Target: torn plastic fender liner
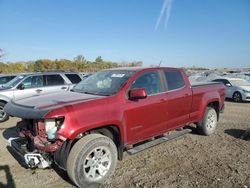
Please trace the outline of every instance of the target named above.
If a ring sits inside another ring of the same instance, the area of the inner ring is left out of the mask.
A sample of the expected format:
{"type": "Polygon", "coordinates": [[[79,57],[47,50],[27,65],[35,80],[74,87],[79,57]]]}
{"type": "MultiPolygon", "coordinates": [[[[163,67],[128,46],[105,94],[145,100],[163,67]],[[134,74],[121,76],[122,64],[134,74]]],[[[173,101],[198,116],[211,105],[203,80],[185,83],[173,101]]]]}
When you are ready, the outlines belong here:
{"type": "Polygon", "coordinates": [[[40,119],[44,117],[51,109],[38,109],[33,106],[29,106],[23,105],[18,104],[11,100],[11,101],[6,104],[4,108],[4,111],[8,114],[12,116],[21,118],[26,119],[40,119]]]}

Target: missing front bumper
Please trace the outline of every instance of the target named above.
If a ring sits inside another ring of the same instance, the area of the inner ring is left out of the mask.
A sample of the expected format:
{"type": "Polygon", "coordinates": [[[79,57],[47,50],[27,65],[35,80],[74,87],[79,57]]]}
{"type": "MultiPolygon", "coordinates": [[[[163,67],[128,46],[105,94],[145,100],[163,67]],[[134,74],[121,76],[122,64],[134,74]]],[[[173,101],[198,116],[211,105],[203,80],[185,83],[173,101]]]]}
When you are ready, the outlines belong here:
{"type": "Polygon", "coordinates": [[[22,138],[17,137],[19,138],[9,138],[8,141],[11,147],[16,154],[19,155],[27,167],[32,168],[49,168],[52,162],[47,157],[47,159],[39,153],[37,153],[35,149],[33,152],[29,152],[27,149],[27,145],[28,143],[27,138],[22,138]]]}

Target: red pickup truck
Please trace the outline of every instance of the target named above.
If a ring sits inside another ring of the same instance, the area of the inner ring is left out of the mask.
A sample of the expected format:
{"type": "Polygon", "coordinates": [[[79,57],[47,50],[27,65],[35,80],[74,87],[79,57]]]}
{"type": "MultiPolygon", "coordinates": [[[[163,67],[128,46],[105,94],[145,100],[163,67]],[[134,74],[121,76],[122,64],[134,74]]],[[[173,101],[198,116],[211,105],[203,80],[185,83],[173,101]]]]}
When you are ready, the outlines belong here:
{"type": "Polygon", "coordinates": [[[155,68],[118,68],[97,72],[76,85],[71,92],[64,92],[32,97],[20,100],[9,102],[4,109],[10,115],[22,118],[22,121],[17,124],[19,138],[10,138],[9,142],[14,150],[23,157],[25,164],[32,168],[36,167],[45,168],[49,166],[54,162],[61,168],[66,170],[71,180],[79,187],[97,186],[105,182],[114,172],[117,160],[122,160],[124,151],[133,154],[155,145],[174,138],[189,132],[187,125],[194,123],[202,134],[209,135],[214,133],[219,119],[219,113],[224,109],[225,89],[222,83],[206,83],[195,85],[191,85],[183,69],[157,67],[155,68]]]}

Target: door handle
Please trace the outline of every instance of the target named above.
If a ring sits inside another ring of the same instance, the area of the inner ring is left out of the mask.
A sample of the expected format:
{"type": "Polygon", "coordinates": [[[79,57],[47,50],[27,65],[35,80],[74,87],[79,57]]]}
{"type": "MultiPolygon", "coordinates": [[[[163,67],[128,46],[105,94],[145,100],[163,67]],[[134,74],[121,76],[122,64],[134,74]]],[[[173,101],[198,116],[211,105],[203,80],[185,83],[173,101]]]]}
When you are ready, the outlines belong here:
{"type": "Polygon", "coordinates": [[[61,89],[68,89],[66,88],[68,87],[65,86],[61,87],[61,89]]]}
{"type": "Polygon", "coordinates": [[[39,93],[43,90],[41,89],[37,89],[36,92],[39,93]]]}

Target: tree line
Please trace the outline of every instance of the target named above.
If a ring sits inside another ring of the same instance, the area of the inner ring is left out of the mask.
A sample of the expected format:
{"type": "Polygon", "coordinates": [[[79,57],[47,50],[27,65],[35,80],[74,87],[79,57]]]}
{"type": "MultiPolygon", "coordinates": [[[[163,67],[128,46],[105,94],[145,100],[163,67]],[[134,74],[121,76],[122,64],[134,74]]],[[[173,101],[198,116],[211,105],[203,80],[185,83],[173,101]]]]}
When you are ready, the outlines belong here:
{"type": "MultiPolygon", "coordinates": [[[[96,61],[89,61],[85,59],[83,55],[78,55],[77,57],[72,60],[64,59],[59,59],[54,60],[46,59],[42,59],[34,61],[9,63],[1,62],[1,59],[0,60],[0,73],[11,73],[32,72],[60,70],[66,71],[85,72],[94,72],[99,70],[104,69],[119,67],[128,67],[141,66],[144,64],[140,61],[127,62],[119,63],[108,61],[103,60],[101,56],[99,56],[94,60],[96,61]]],[[[0,59],[1,57],[1,53],[0,55],[0,59]]]]}

